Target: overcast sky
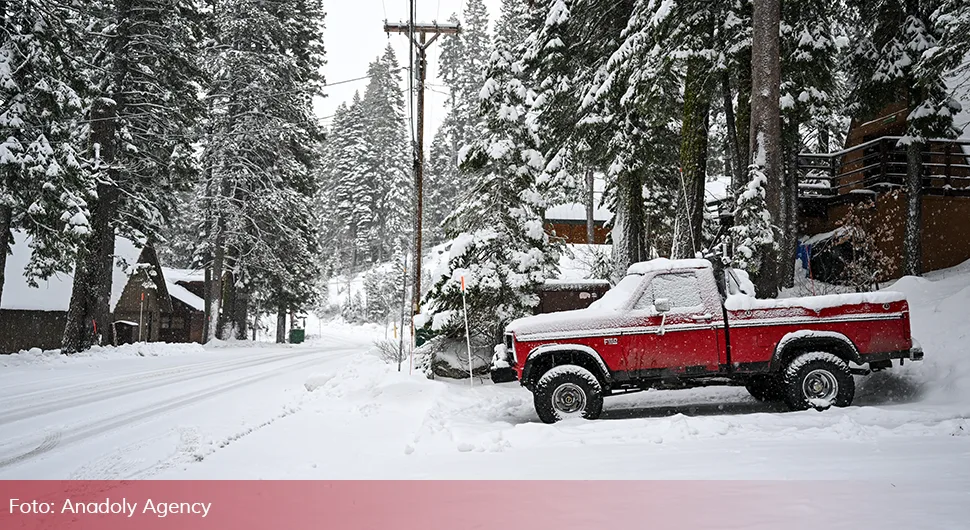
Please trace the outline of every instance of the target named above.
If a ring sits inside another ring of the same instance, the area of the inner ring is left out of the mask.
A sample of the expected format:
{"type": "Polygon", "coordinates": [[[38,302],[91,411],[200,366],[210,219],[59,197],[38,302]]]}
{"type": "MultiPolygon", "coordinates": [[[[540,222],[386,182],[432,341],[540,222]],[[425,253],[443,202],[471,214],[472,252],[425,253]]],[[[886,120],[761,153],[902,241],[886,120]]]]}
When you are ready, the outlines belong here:
{"type": "MultiPolygon", "coordinates": [[[[387,44],[392,43],[401,66],[408,66],[407,36],[403,34],[386,35],[383,31],[384,20],[405,22],[408,17],[408,0],[324,0],[326,12],[324,41],[327,63],[324,70],[327,82],[332,83],[364,76],[369,63],[382,54],[387,44]]],[[[429,49],[429,66],[425,136],[428,147],[445,112],[446,90],[438,77],[438,42],[429,49]]],[[[327,97],[316,101],[315,109],[323,124],[329,126],[332,120],[327,119],[341,102],[350,101],[355,91],[363,92],[367,85],[367,79],[326,88],[327,97]]],[[[447,21],[451,14],[464,10],[465,0],[417,0],[416,22],[447,21]]],[[[489,12],[491,29],[499,12],[500,0],[484,0],[489,12]]],[[[403,77],[406,86],[407,72],[403,77]]]]}

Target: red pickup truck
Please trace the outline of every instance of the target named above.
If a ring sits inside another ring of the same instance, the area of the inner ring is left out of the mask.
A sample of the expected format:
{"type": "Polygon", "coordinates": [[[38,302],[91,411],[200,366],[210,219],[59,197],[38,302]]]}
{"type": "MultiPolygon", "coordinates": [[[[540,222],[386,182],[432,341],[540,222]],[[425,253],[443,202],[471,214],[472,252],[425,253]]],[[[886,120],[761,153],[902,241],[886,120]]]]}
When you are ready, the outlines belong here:
{"type": "Polygon", "coordinates": [[[491,375],[496,383],[518,380],[533,393],[536,411],[543,422],[552,423],[568,417],[598,418],[606,396],[653,388],[681,388],[704,385],[744,385],[755,399],[784,401],[793,410],[851,405],[855,390],[853,376],[890,368],[894,359],[922,360],[923,353],[910,336],[909,306],[902,294],[890,292],[848,294],[761,301],[745,293],[746,276],[706,260],[655,260],[631,265],[626,277],[589,308],[527,317],[513,321],[506,329],[504,344],[496,348],[491,375]]]}

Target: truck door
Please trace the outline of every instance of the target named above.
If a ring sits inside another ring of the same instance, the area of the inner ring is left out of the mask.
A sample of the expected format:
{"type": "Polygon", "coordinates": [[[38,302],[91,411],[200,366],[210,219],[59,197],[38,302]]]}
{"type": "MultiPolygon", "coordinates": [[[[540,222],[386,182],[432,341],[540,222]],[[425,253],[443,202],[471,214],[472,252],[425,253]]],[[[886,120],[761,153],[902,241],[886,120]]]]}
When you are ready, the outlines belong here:
{"type": "Polygon", "coordinates": [[[637,349],[639,353],[638,371],[646,377],[661,370],[671,370],[688,374],[714,372],[719,370],[717,338],[714,323],[721,320],[714,308],[708,307],[704,300],[702,284],[694,270],[658,274],[651,279],[632,310],[641,314],[642,333],[638,334],[637,349]],[[662,314],[657,311],[655,301],[665,299],[669,302],[669,311],[662,314]]]}

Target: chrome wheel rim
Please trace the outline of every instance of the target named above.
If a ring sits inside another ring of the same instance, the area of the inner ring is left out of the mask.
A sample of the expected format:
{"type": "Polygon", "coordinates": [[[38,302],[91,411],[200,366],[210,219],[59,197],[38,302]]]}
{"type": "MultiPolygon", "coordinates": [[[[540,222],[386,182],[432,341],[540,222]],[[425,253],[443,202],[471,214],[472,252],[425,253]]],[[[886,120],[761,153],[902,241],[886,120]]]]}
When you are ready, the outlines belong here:
{"type": "Polygon", "coordinates": [[[814,399],[830,401],[838,394],[839,386],[836,377],[829,371],[821,369],[817,369],[808,373],[804,379],[802,387],[803,393],[807,399],[813,400],[814,399]]]}
{"type": "Polygon", "coordinates": [[[555,389],[552,398],[554,408],[559,412],[565,414],[574,414],[584,410],[586,402],[586,396],[584,391],[577,385],[573,383],[563,383],[555,389]]]}

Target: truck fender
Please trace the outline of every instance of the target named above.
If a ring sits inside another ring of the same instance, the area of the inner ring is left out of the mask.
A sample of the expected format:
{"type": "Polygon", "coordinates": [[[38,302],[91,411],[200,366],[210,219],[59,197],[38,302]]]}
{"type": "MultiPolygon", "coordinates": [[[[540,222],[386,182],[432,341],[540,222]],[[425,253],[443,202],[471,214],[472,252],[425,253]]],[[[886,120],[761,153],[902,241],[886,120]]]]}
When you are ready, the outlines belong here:
{"type": "Polygon", "coordinates": [[[584,359],[588,359],[592,365],[599,368],[596,375],[600,376],[604,382],[609,383],[612,379],[610,371],[600,355],[592,348],[588,346],[576,344],[549,344],[545,345],[541,345],[531,350],[527,356],[524,365],[522,379],[523,383],[530,381],[531,373],[533,368],[539,360],[543,360],[546,356],[552,356],[557,353],[568,353],[576,355],[581,355],[584,359]]]}
{"type": "Polygon", "coordinates": [[[790,357],[799,353],[805,353],[815,351],[823,351],[834,354],[844,360],[862,364],[861,357],[856,346],[846,335],[837,332],[808,330],[799,330],[785,335],[777,344],[770,363],[770,371],[782,370],[790,357]]]}

